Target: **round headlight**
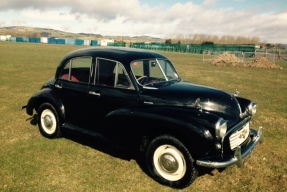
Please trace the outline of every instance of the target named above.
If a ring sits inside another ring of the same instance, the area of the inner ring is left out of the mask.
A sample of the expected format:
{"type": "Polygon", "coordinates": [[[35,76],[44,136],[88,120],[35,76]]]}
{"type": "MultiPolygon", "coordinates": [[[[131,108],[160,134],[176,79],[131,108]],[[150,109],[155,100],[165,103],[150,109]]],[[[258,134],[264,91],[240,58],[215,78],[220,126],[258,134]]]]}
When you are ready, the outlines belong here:
{"type": "Polygon", "coordinates": [[[224,137],[226,133],[227,129],[227,121],[221,118],[217,121],[215,128],[215,133],[217,138],[220,139],[224,137]]]}
{"type": "Polygon", "coordinates": [[[254,116],[257,110],[257,104],[252,102],[253,103],[250,103],[248,107],[248,111],[249,115],[253,116],[253,114],[254,116]]]}

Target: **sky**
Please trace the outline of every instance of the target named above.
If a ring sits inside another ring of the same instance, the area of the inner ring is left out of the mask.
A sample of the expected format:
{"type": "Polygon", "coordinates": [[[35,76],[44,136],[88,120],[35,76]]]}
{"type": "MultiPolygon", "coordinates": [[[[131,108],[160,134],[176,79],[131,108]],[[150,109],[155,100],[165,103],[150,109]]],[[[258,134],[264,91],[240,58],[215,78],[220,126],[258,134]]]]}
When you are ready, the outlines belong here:
{"type": "Polygon", "coordinates": [[[141,36],[143,35],[164,38],[178,36],[192,36],[198,34],[210,35],[220,37],[224,36],[245,37],[259,37],[261,42],[272,43],[287,43],[287,4],[286,0],[40,0],[0,0],[0,27],[21,26],[47,28],[64,31],[78,33],[91,33],[104,35],[133,36],[141,36]]]}

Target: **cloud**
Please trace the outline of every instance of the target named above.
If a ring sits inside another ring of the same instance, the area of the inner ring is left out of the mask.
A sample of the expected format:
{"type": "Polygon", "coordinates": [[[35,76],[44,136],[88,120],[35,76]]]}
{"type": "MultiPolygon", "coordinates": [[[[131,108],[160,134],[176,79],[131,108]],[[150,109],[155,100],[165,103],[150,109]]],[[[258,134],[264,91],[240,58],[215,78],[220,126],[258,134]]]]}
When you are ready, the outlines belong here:
{"type": "Polygon", "coordinates": [[[79,15],[84,14],[96,19],[109,20],[115,19],[119,15],[129,15],[135,11],[139,10],[140,5],[138,0],[129,0],[128,2],[125,0],[84,0],[86,1],[78,0],[63,1],[55,0],[25,0],[21,1],[17,0],[4,0],[0,5],[0,10],[4,11],[7,10],[20,10],[30,8],[43,11],[54,9],[57,10],[65,8],[65,9],[69,9],[71,14],[79,15]]]}
{"type": "Polygon", "coordinates": [[[22,26],[20,25],[25,25],[28,23],[24,20],[20,19],[17,19],[12,21],[17,27],[17,25],[22,26]]]}
{"type": "MultiPolygon", "coordinates": [[[[205,0],[202,5],[194,4],[190,1],[183,3],[176,3],[172,6],[166,7],[162,3],[152,7],[147,3],[142,4],[139,0],[104,0],[70,0],[67,4],[67,1],[51,0],[26,0],[22,1],[16,0],[1,0],[3,1],[0,5],[0,14],[3,13],[3,18],[10,14],[5,13],[17,11],[17,15],[6,19],[2,18],[1,25],[17,25],[19,24],[37,27],[49,27],[62,30],[69,30],[73,32],[78,32],[99,33],[105,35],[149,35],[163,37],[168,35],[179,34],[187,35],[194,34],[203,34],[223,36],[224,35],[238,36],[259,37],[263,40],[281,41],[287,38],[284,31],[287,31],[287,10],[265,14],[257,12],[262,8],[262,6],[257,9],[242,9],[239,11],[232,8],[213,8],[220,0],[205,0]]],[[[243,0],[233,0],[239,2],[243,0]]]]}
{"type": "Polygon", "coordinates": [[[61,7],[65,6],[65,5],[64,1],[50,0],[44,0],[40,1],[34,0],[24,0],[20,1],[16,0],[2,0],[1,4],[0,5],[0,9],[1,11],[6,10],[19,10],[27,8],[31,8],[43,10],[48,8],[52,8],[61,7]]]}
{"type": "Polygon", "coordinates": [[[7,25],[6,24],[6,22],[5,21],[1,21],[0,19],[0,27],[7,25]]]}
{"type": "Polygon", "coordinates": [[[212,6],[216,4],[217,2],[217,0],[204,0],[203,5],[204,6],[208,6],[206,7],[211,6],[212,6]]]}

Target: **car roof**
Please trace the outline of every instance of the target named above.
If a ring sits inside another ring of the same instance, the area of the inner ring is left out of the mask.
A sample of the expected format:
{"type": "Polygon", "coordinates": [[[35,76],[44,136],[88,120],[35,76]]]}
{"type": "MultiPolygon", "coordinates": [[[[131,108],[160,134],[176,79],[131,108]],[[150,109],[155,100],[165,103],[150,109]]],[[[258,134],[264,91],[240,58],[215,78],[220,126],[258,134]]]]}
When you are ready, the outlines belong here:
{"type": "Polygon", "coordinates": [[[104,58],[118,61],[125,65],[129,65],[132,61],[142,59],[156,59],[154,58],[163,59],[167,59],[166,57],[161,54],[147,50],[133,48],[123,47],[90,47],[88,48],[84,48],[73,51],[67,54],[63,59],[60,64],[60,65],[66,63],[66,61],[72,58],[77,57],[86,56],[90,56],[104,58]]]}

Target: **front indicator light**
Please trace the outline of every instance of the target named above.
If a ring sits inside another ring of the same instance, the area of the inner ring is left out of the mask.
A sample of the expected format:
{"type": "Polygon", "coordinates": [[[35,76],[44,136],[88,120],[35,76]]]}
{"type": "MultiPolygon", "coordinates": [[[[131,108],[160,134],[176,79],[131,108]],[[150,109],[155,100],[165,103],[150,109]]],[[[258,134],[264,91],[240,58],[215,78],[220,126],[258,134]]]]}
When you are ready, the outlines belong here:
{"type": "Polygon", "coordinates": [[[227,129],[227,121],[221,118],[217,121],[215,128],[215,134],[217,139],[220,139],[224,137],[226,133],[227,129]]]}
{"type": "Polygon", "coordinates": [[[220,150],[222,148],[220,143],[218,143],[215,145],[217,150],[220,150]]]}
{"type": "Polygon", "coordinates": [[[248,114],[252,116],[256,114],[257,108],[257,104],[252,102],[252,103],[249,104],[248,109],[248,114]]]}

